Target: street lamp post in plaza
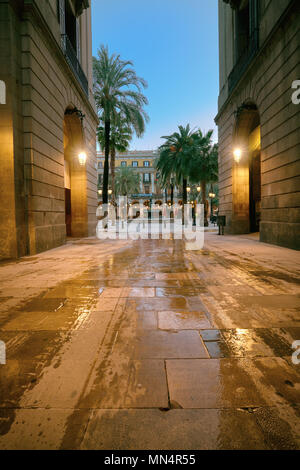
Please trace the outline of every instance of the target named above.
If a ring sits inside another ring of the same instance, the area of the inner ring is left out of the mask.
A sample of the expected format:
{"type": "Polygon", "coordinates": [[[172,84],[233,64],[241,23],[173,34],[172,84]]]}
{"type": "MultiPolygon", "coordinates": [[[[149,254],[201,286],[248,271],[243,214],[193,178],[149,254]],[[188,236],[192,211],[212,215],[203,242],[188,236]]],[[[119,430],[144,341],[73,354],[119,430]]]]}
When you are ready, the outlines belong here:
{"type": "Polygon", "coordinates": [[[216,196],[216,195],[213,191],[213,186],[211,183],[210,193],[209,191],[209,196],[211,203],[211,211],[210,218],[212,221],[213,211],[213,201],[216,196]]]}

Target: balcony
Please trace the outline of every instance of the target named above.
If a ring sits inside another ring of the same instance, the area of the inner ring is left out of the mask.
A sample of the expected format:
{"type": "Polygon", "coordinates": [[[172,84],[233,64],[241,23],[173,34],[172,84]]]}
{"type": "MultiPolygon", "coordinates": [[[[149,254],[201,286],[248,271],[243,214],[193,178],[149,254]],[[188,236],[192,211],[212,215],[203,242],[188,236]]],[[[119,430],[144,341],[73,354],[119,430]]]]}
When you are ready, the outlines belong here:
{"type": "Polygon", "coordinates": [[[82,69],[77,57],[77,55],[67,35],[63,34],[61,37],[62,41],[62,47],[64,55],[68,63],[76,76],[79,83],[88,97],[88,81],[86,76],[82,69]]]}
{"type": "Polygon", "coordinates": [[[228,80],[229,94],[232,92],[235,87],[246,71],[259,50],[259,32],[256,28],[249,38],[249,42],[247,47],[242,53],[234,66],[232,71],[229,76],[228,80]]]}

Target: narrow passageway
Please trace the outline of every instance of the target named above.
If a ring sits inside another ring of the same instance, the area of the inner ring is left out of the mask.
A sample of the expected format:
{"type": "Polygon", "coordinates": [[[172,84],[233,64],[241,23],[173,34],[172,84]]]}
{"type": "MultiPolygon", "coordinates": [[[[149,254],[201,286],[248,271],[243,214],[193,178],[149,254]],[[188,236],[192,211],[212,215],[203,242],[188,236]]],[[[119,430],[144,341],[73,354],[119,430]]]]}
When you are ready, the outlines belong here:
{"type": "Polygon", "coordinates": [[[181,240],[98,241],[93,239],[81,239],[47,253],[0,265],[0,338],[6,345],[7,364],[0,366],[0,448],[35,449],[287,449],[300,448],[299,409],[300,397],[299,365],[292,362],[293,342],[300,339],[299,263],[291,250],[263,244],[244,237],[219,237],[214,233],[207,233],[205,247],[199,251],[187,251],[181,240]]]}

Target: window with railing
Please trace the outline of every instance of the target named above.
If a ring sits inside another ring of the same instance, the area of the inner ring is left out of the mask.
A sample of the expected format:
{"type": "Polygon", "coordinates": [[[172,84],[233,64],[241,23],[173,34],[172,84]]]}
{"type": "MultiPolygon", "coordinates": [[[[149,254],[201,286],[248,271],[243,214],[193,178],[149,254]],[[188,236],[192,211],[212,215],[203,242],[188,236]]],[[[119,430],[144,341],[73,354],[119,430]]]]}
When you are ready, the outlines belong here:
{"type": "MultiPolygon", "coordinates": [[[[80,64],[80,24],[78,16],[73,11],[69,0],[58,0],[58,7],[59,19],[61,34],[61,44],[66,59],[73,71],[86,94],[88,95],[88,80],[80,64]]],[[[77,2],[76,4],[83,3],[81,2],[77,2]]]]}
{"type": "Polygon", "coordinates": [[[234,45],[234,50],[235,64],[232,71],[229,76],[229,92],[232,91],[254,58],[259,48],[259,23],[258,8],[259,10],[258,0],[248,0],[237,2],[231,4],[234,9],[234,34],[235,38],[234,45]]]}

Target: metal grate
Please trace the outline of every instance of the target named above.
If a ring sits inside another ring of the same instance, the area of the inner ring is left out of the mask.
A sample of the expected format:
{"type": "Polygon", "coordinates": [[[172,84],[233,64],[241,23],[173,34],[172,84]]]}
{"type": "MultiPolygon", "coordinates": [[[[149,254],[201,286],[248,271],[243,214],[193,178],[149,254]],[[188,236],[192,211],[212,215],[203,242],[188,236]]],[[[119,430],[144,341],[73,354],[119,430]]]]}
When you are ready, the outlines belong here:
{"type": "Polygon", "coordinates": [[[77,57],[77,55],[70,41],[69,37],[65,34],[63,34],[62,36],[61,34],[62,44],[62,48],[65,56],[68,63],[72,69],[78,80],[86,94],[88,97],[88,81],[86,76],[82,69],[77,57]]]}

